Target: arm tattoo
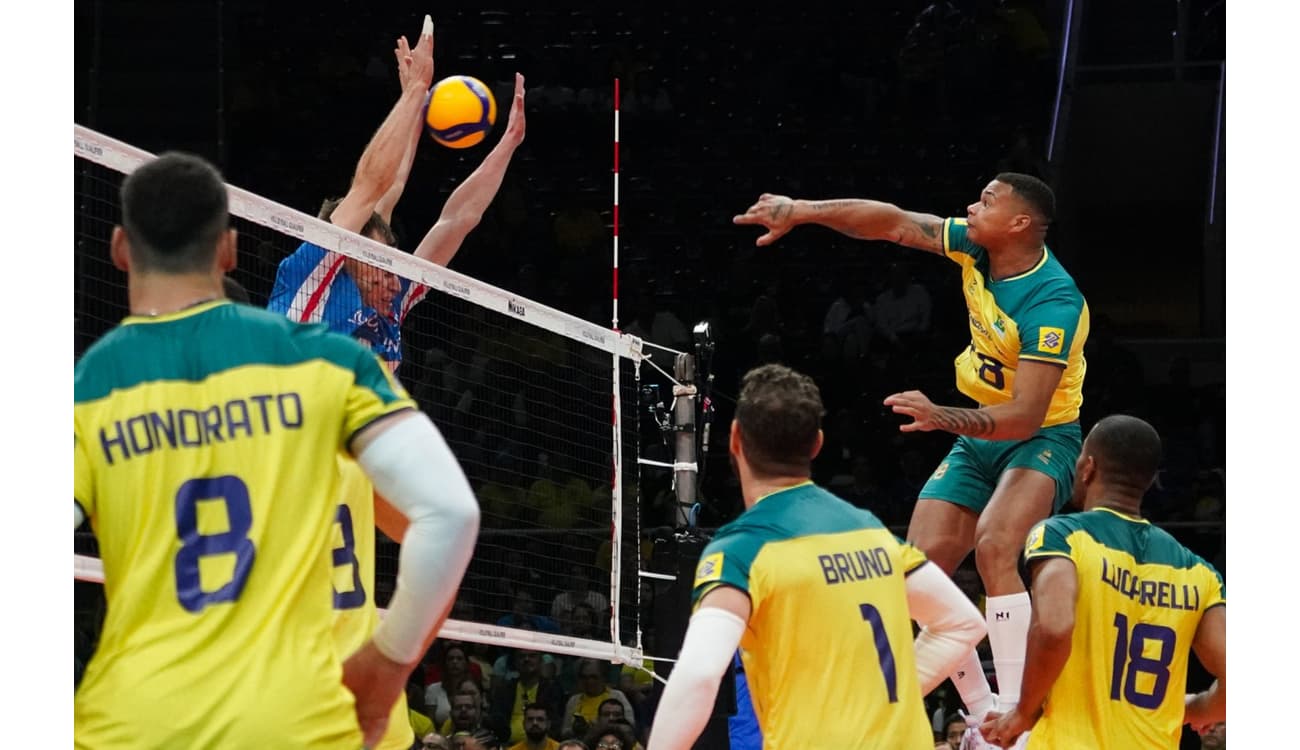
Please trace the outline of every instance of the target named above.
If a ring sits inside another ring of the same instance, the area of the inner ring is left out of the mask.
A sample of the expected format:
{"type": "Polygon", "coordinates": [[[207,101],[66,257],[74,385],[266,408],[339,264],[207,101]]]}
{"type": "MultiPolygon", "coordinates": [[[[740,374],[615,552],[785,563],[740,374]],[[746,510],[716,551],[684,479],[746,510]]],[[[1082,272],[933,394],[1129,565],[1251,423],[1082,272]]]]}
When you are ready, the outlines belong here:
{"type": "Polygon", "coordinates": [[[775,222],[780,221],[792,211],[793,201],[781,201],[772,207],[771,212],[771,220],[775,222]]]}
{"type": "Polygon", "coordinates": [[[914,220],[913,223],[916,228],[929,239],[932,240],[937,239],[938,233],[935,227],[924,222],[914,220]]]}
{"type": "Polygon", "coordinates": [[[983,410],[953,407],[939,407],[932,418],[933,422],[940,428],[948,432],[976,437],[984,437],[992,434],[996,428],[996,420],[983,410]]]}
{"type": "Polygon", "coordinates": [[[811,202],[810,207],[815,211],[824,211],[831,210],[853,205],[860,202],[853,199],[835,199],[831,200],[826,200],[811,202]]]}

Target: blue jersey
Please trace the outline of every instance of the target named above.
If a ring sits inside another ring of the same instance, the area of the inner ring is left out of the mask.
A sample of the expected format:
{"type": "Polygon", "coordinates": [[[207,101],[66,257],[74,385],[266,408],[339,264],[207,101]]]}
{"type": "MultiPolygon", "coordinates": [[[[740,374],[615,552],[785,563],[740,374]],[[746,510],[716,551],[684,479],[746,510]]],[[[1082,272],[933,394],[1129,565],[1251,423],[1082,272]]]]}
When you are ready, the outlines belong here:
{"type": "Polygon", "coordinates": [[[400,291],[394,298],[390,309],[377,310],[363,302],[359,288],[344,267],[345,256],[304,241],[298,249],[279,264],[272,293],[267,306],[268,310],[282,314],[298,322],[323,322],[333,331],[367,342],[375,354],[394,367],[402,361],[401,325],[408,311],[428,293],[428,287],[398,276],[400,291]]]}

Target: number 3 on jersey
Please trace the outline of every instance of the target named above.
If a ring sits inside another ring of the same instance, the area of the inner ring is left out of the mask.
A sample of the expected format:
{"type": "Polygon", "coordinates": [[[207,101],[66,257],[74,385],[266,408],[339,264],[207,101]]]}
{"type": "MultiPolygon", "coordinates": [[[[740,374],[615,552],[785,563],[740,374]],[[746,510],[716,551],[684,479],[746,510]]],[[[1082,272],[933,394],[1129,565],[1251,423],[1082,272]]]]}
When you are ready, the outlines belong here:
{"type": "Polygon", "coordinates": [[[366,599],[366,594],[361,580],[359,563],[355,553],[355,537],[353,521],[349,506],[341,503],[337,508],[336,521],[339,525],[342,539],[341,546],[334,548],[332,554],[332,563],[335,568],[346,565],[351,565],[353,578],[351,591],[340,592],[335,586],[333,600],[334,609],[352,609],[364,606],[366,599]]]}

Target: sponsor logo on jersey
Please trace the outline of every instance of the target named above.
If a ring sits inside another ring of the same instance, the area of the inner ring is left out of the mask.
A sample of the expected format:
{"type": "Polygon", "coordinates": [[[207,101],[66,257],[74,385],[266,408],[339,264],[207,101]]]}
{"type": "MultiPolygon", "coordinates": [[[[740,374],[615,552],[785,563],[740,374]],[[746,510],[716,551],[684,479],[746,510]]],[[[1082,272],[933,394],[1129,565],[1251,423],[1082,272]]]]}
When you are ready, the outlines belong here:
{"type": "Polygon", "coordinates": [[[1042,451],[1037,458],[1045,464],[1050,464],[1053,455],[1051,449],[1042,451]]]}
{"type": "Polygon", "coordinates": [[[701,560],[697,568],[694,585],[698,586],[704,583],[720,580],[722,575],[724,554],[721,552],[717,552],[706,557],[701,560]]]}
{"type": "Polygon", "coordinates": [[[1037,349],[1039,352],[1051,354],[1061,354],[1064,341],[1064,330],[1060,328],[1048,327],[1040,327],[1037,349]]]}
{"type": "Polygon", "coordinates": [[[1026,540],[1025,547],[1026,554],[1043,546],[1044,540],[1044,525],[1040,523],[1032,529],[1026,540]]]}

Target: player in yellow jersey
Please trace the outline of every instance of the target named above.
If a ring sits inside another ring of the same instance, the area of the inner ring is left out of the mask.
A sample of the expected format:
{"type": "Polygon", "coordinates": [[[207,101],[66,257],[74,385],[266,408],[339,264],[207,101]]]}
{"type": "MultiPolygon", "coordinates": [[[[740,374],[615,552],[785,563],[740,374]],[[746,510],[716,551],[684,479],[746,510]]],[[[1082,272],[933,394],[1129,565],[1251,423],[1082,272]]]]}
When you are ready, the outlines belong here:
{"type": "Polygon", "coordinates": [[[872,513],[853,507],[810,481],[811,462],[822,446],[820,393],[810,378],[780,365],[764,365],[745,375],[730,434],[730,457],[740,480],[746,511],[719,531],[701,555],[693,588],[696,608],[656,714],[662,718],[653,728],[648,750],[691,748],[707,720],[721,678],[739,645],[765,748],[933,748],[932,733],[922,700],[986,632],[979,612],[947,576],[910,545],[898,541],[872,513]],[[914,644],[912,619],[923,626],[914,644]]]}
{"type": "Polygon", "coordinates": [[[1024,556],[1031,573],[1034,604],[1020,705],[982,726],[986,739],[1007,746],[1032,726],[1026,747],[1031,749],[1172,750],[1179,747],[1183,722],[1200,729],[1225,720],[1226,594],[1222,576],[1208,563],[1140,516],[1141,498],[1154,481],[1161,457],[1161,439],[1152,426],[1133,416],[1110,416],[1098,422],[1086,438],[1078,464],[1072,501],[1084,511],[1055,517],[1034,527],[1024,545],[1024,556]],[[1190,650],[1217,679],[1203,694],[1184,695],[1190,650]]]}
{"type": "MultiPolygon", "coordinates": [[[[429,288],[305,242],[279,265],[269,308],[301,322],[318,321],[369,346],[394,372],[402,362],[401,325],[406,315],[427,293],[429,288]]],[[[352,654],[368,639],[379,621],[374,595],[375,526],[400,543],[405,529],[404,518],[393,512],[382,498],[375,498],[371,484],[349,456],[339,456],[339,468],[343,476],[337,512],[334,579],[335,637],[342,656],[352,654]]],[[[404,120],[389,116],[358,160],[353,182],[343,199],[324,201],[320,218],[384,244],[396,243],[391,227],[392,213],[405,187],[423,127],[423,112],[404,120]]],[[[438,218],[414,252],[416,256],[444,266],[453,258],[498,191],[513,154],[525,136],[523,77],[518,75],[508,122],[500,141],[447,200],[438,218]]],[[[426,26],[414,50],[400,37],[396,53],[401,87],[428,88],[428,81],[414,76],[402,62],[408,56],[427,56],[432,75],[432,23],[426,16],[426,26]]],[[[376,750],[407,750],[414,740],[404,693],[394,705],[388,731],[376,750]]]]}
{"type": "MultiPolygon", "coordinates": [[[[768,246],[800,223],[818,223],[857,239],[885,240],[947,257],[962,267],[962,287],[968,309],[971,344],[955,359],[957,388],[979,404],[977,409],[937,406],[918,390],[896,393],[883,401],[896,412],[914,418],[902,431],[944,430],[958,435],[952,448],[920,492],[906,537],[950,576],[972,550],[987,594],[986,616],[1000,694],[992,696],[977,653],[972,650],[951,676],[969,711],[978,719],[997,706],[1007,709],[1017,701],[1031,604],[1018,571],[1019,551],[1027,530],[1067,502],[1082,436],[1078,423],[1085,364],[1082,352],[1090,324],[1087,304],[1072,279],[1044,243],[1056,209],[1053,191],[1036,177],[1004,172],[988,184],[962,220],[913,212],[873,200],[804,201],[766,194],[734,223],[761,225],[769,230],[756,243],[768,246]]],[[[981,742],[973,722],[968,735],[973,743],[981,742]]]]}
{"type": "Polygon", "coordinates": [[[438,432],[374,355],[347,338],[222,299],[222,278],[235,264],[235,232],[229,227],[226,189],[214,167],[196,156],[166,154],[134,171],[121,186],[123,226],[114,229],[111,246],[114,263],[127,272],[131,315],[86,352],[75,370],[75,523],[90,518],[102,553],[108,611],[99,645],[75,697],[75,734],[78,748],[158,748],[304,747],[354,750],[382,735],[390,709],[453,596],[471,554],[479,513],[467,481],[438,432]],[[339,480],[334,461],[341,451],[348,451],[409,522],[390,614],[365,645],[342,666],[331,638],[330,539],[339,480]]]}

